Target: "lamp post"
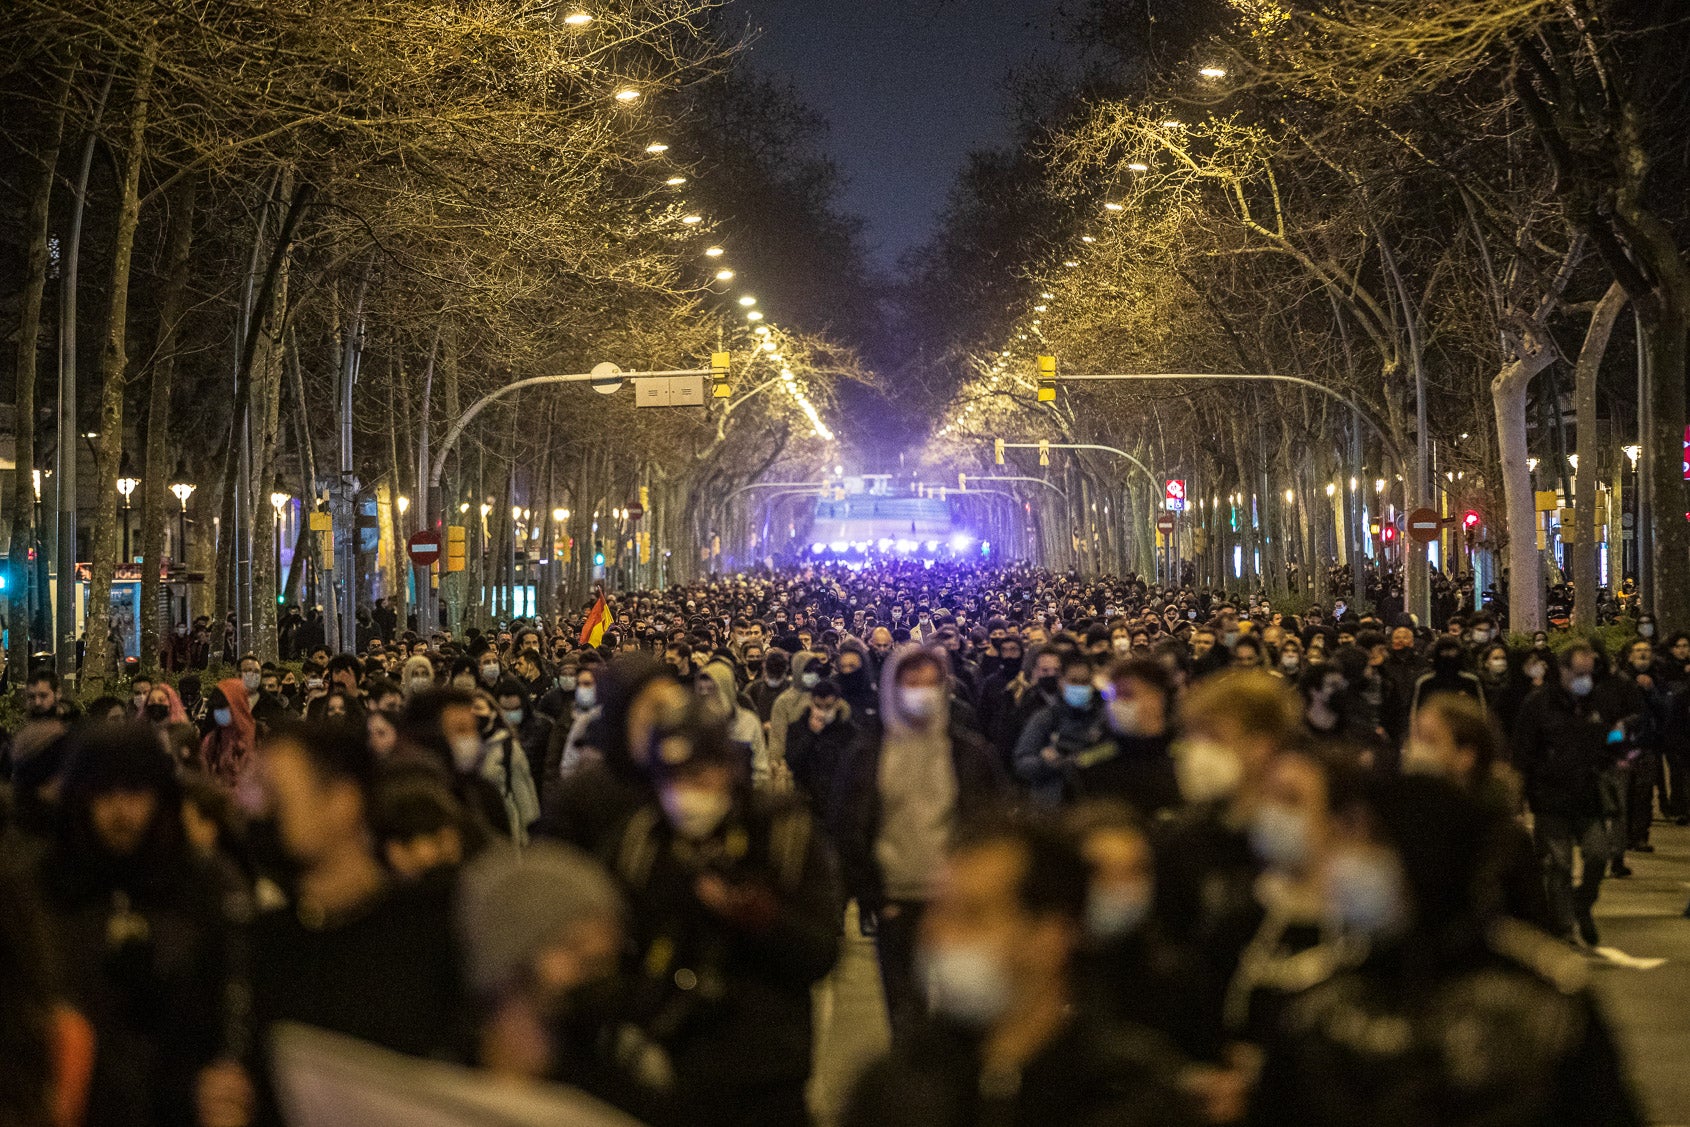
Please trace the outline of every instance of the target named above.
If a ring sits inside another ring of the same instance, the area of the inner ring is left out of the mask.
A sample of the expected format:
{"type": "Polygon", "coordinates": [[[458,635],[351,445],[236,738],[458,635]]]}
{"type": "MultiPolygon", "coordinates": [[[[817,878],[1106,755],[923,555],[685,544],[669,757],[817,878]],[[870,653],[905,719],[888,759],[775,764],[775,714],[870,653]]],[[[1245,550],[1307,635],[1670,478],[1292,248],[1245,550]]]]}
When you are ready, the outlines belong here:
{"type": "Polygon", "coordinates": [[[283,516],[285,510],[292,498],[278,479],[269,497],[275,516],[273,531],[275,564],[274,579],[276,586],[276,603],[280,605],[284,588],[281,561],[283,516]]]}
{"type": "Polygon", "coordinates": [[[140,482],[133,474],[129,457],[126,453],[121,457],[120,476],[116,482],[116,487],[123,499],[123,560],[126,564],[131,562],[131,536],[130,521],[131,499],[140,482]]]}
{"type": "Polygon", "coordinates": [[[179,565],[186,566],[187,544],[187,526],[186,511],[188,500],[198,487],[187,479],[185,467],[179,463],[172,483],[169,487],[172,494],[178,499],[180,507],[176,553],[179,565]]]}

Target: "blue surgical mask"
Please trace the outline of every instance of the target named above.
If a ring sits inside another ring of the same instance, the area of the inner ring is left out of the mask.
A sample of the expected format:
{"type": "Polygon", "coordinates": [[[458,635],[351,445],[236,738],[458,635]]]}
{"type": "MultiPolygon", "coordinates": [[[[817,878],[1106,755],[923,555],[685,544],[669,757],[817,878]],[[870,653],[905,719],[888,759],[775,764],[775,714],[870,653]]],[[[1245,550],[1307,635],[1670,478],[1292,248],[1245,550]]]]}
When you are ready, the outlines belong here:
{"type": "Polygon", "coordinates": [[[232,723],[232,710],[228,708],[222,708],[213,710],[213,718],[216,725],[220,727],[229,727],[232,723]]]}
{"type": "Polygon", "coordinates": [[[1594,685],[1594,679],[1592,675],[1577,675],[1572,678],[1569,685],[1570,692],[1576,697],[1586,697],[1592,692],[1594,685]]]}
{"type": "Polygon", "coordinates": [[[575,688],[574,699],[576,707],[584,710],[593,708],[596,704],[596,688],[592,685],[582,685],[575,688]]]}
{"type": "Polygon", "coordinates": [[[1087,684],[1064,684],[1062,690],[1063,700],[1071,708],[1080,709],[1089,706],[1093,698],[1094,690],[1092,686],[1087,684]]]}

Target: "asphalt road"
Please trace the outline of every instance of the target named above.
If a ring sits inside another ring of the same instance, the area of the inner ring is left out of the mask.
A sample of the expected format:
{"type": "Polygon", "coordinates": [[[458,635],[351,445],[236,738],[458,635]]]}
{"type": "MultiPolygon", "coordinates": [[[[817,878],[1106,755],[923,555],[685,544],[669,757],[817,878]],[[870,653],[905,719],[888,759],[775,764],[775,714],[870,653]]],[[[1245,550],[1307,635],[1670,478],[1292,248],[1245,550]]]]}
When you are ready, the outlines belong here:
{"type": "MultiPolygon", "coordinates": [[[[1661,1127],[1690,1127],[1690,920],[1682,916],[1690,895],[1690,829],[1657,823],[1652,832],[1655,854],[1628,854],[1634,876],[1605,881],[1596,911],[1602,948],[1630,958],[1590,958],[1592,976],[1652,1124],[1661,1127]]],[[[872,943],[860,937],[853,914],[847,921],[844,953],[837,968],[816,992],[816,1065],[811,1094],[820,1127],[832,1124],[858,1071],[887,1048],[888,1033],[872,943]]]]}

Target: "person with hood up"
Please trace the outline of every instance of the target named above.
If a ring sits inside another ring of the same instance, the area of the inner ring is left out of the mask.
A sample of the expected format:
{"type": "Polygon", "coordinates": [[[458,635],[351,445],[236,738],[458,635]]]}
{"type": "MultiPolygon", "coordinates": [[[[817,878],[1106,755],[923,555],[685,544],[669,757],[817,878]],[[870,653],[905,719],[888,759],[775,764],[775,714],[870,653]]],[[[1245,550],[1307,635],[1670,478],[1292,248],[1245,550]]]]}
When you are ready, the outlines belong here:
{"type": "Polygon", "coordinates": [[[802,651],[793,656],[788,686],[775,700],[771,707],[768,731],[768,756],[771,762],[784,765],[786,756],[785,739],[792,724],[803,718],[808,710],[810,692],[824,676],[823,670],[827,660],[825,654],[811,651],[802,651]]]}
{"type": "Polygon", "coordinates": [[[652,790],[644,766],[649,756],[652,733],[659,724],[687,711],[691,697],[660,661],[645,655],[628,655],[595,667],[594,706],[598,714],[590,720],[583,743],[599,752],[595,758],[583,757],[577,768],[563,775],[561,784],[550,788],[538,832],[598,856],[620,831],[625,821],[649,799],[652,790]]]}
{"type": "Polygon", "coordinates": [[[532,827],[538,820],[541,809],[530,763],[516,731],[500,713],[496,699],[489,692],[476,692],[472,709],[480,741],[479,754],[472,760],[468,754],[469,740],[453,739],[452,750],[455,770],[463,774],[474,773],[497,789],[504,807],[505,825],[500,827],[515,845],[526,845],[532,827]]]}
{"type": "Polygon", "coordinates": [[[247,690],[240,678],[228,678],[219,682],[208,698],[208,711],[214,726],[201,742],[200,759],[202,767],[209,776],[228,789],[235,790],[248,780],[255,762],[256,722],[249,707],[247,690]]]}
{"type": "Polygon", "coordinates": [[[402,668],[401,688],[407,700],[418,693],[429,691],[435,687],[435,678],[434,665],[427,656],[419,654],[407,659],[402,668]]]}
{"type": "Polygon", "coordinates": [[[1410,723],[1423,701],[1440,692],[1450,692],[1463,694],[1485,703],[1484,687],[1478,676],[1467,670],[1468,651],[1461,639],[1447,635],[1434,642],[1429,652],[1431,669],[1415,681],[1409,717],[1410,723]]]}
{"type": "Polygon", "coordinates": [[[96,1043],[91,1099],[83,1122],[91,1126],[192,1124],[193,1090],[198,1071],[215,1057],[229,1028],[222,1004],[229,959],[222,885],[214,872],[191,853],[183,836],[182,793],[173,765],[148,725],[128,723],[88,726],[72,737],[61,800],[62,817],[56,842],[36,870],[53,942],[73,1006],[93,1025],[96,1043]]]}
{"type": "Polygon", "coordinates": [[[744,758],[750,780],[755,789],[764,789],[776,784],[788,788],[790,784],[784,758],[778,763],[772,762],[764,736],[763,726],[756,714],[741,705],[732,668],[724,660],[712,660],[694,678],[694,688],[706,711],[724,724],[730,745],[744,758]]]}
{"type": "Polygon", "coordinates": [[[920,920],[940,881],[947,853],[959,825],[1007,798],[1008,784],[992,748],[971,731],[953,726],[948,705],[947,654],[936,648],[907,647],[889,656],[882,672],[880,722],[867,728],[839,779],[837,844],[848,894],[857,901],[860,915],[876,919],[876,945],[888,1010],[896,1035],[912,1028],[922,1008],[913,965],[920,920]]]}

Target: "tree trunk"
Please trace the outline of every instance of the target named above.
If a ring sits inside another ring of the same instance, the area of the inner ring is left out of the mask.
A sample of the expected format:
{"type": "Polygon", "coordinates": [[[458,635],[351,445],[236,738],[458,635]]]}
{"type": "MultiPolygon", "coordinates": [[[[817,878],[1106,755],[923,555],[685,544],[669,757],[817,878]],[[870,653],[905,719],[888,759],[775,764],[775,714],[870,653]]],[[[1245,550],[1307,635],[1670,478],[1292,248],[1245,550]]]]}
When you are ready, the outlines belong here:
{"type": "Polygon", "coordinates": [[[1506,510],[1509,614],[1510,629],[1521,634],[1543,629],[1544,597],[1540,557],[1536,536],[1537,516],[1528,459],[1527,406],[1531,380],[1553,361],[1553,351],[1531,330],[1524,337],[1517,355],[1492,378],[1491,392],[1498,434],[1498,449],[1506,510]]]}
{"type": "Polygon", "coordinates": [[[157,45],[150,40],[144,45],[135,76],[129,126],[120,168],[119,207],[113,242],[111,281],[100,367],[103,382],[99,437],[96,445],[94,528],[89,589],[86,613],[86,646],[82,685],[94,696],[104,692],[114,655],[109,640],[111,625],[111,593],[121,541],[115,485],[123,442],[127,358],[127,310],[132,257],[140,207],[139,186],[157,45]]]}
{"type": "MultiPolygon", "coordinates": [[[[29,613],[31,578],[28,562],[32,550],[40,550],[36,540],[36,413],[37,359],[44,294],[47,279],[50,206],[74,69],[68,65],[56,81],[53,114],[40,155],[39,173],[31,189],[26,220],[27,243],[24,286],[20,299],[16,352],[16,391],[14,403],[15,467],[9,554],[7,613],[9,628],[8,662],[13,671],[12,683],[20,688],[31,650],[32,622],[29,613]]],[[[36,597],[45,598],[47,592],[41,589],[36,597]]]]}
{"type": "MultiPolygon", "coordinates": [[[[141,476],[141,531],[142,579],[140,601],[140,668],[146,673],[156,669],[161,625],[157,611],[167,522],[167,475],[171,474],[170,407],[179,327],[185,313],[197,178],[185,175],[172,192],[166,255],[166,272],[160,306],[155,359],[150,376],[144,464],[141,476]]],[[[176,545],[176,565],[186,566],[182,545],[176,545]]]]}
{"type": "Polygon", "coordinates": [[[1623,286],[1614,281],[1596,305],[1575,365],[1575,403],[1579,467],[1575,481],[1575,540],[1573,548],[1573,576],[1577,591],[1572,615],[1575,629],[1591,631],[1596,625],[1597,556],[1595,512],[1596,487],[1600,464],[1597,416],[1597,392],[1599,371],[1618,317],[1629,300],[1623,286]]]}

